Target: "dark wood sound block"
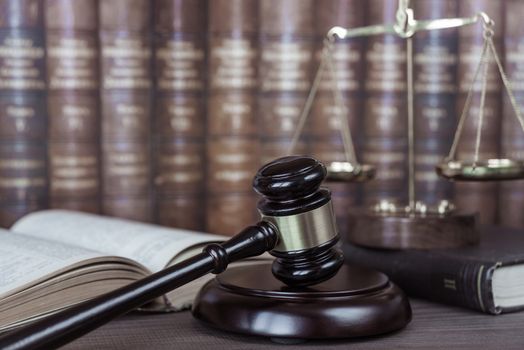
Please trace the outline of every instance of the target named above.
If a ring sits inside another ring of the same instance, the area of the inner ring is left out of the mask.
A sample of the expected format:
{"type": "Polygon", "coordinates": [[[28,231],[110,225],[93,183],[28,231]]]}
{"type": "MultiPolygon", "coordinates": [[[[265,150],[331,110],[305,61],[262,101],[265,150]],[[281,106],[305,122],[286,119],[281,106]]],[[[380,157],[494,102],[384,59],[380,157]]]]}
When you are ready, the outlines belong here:
{"type": "Polygon", "coordinates": [[[310,287],[290,287],[273,277],[270,262],[244,267],[235,267],[227,270],[205,285],[197,296],[192,310],[194,317],[213,327],[226,331],[284,339],[329,339],[368,336],[386,333],[403,328],[411,319],[411,310],[409,302],[404,293],[383,274],[372,270],[351,265],[343,265],[337,274],[329,280],[310,287]]]}
{"type": "Polygon", "coordinates": [[[429,249],[457,247],[478,244],[480,237],[477,227],[477,215],[454,212],[446,214],[424,214],[390,213],[386,214],[364,209],[354,209],[348,216],[348,232],[341,234],[342,240],[366,247],[389,249],[429,249]]]}

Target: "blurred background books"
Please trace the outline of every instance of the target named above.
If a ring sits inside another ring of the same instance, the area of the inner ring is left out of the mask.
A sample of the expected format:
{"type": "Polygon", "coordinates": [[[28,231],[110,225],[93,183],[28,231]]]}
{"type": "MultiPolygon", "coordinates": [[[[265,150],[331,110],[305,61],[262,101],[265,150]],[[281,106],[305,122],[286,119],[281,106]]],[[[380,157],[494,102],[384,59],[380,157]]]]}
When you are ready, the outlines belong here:
{"type": "MultiPolygon", "coordinates": [[[[396,0],[0,0],[0,226],[7,227],[27,212],[48,208],[70,209],[202,231],[231,235],[257,220],[255,192],[251,189],[252,177],[260,165],[287,152],[320,59],[323,37],[332,26],[352,27],[395,22],[396,0]]],[[[423,32],[414,36],[416,146],[415,150],[417,197],[430,205],[449,198],[460,208],[480,212],[481,223],[524,228],[524,182],[488,183],[463,183],[456,185],[438,178],[433,167],[447,155],[483,42],[481,25],[459,29],[423,32]]],[[[377,179],[365,184],[331,184],[340,230],[346,230],[346,212],[354,205],[372,205],[382,199],[401,202],[407,201],[407,135],[405,42],[393,34],[335,42],[335,65],[359,159],[377,166],[377,179]]],[[[495,41],[519,104],[524,105],[524,23],[518,16],[524,12],[523,0],[413,0],[412,6],[418,19],[467,16],[483,10],[495,21],[495,41]]],[[[481,157],[506,156],[524,160],[524,136],[512,111],[497,74],[489,74],[481,157]]],[[[344,150],[329,78],[320,85],[306,129],[294,153],[310,154],[325,162],[344,160],[344,150]]],[[[459,147],[459,156],[473,153],[477,117],[471,117],[459,147]]],[[[475,94],[470,114],[478,114],[479,94],[475,94]]]]}

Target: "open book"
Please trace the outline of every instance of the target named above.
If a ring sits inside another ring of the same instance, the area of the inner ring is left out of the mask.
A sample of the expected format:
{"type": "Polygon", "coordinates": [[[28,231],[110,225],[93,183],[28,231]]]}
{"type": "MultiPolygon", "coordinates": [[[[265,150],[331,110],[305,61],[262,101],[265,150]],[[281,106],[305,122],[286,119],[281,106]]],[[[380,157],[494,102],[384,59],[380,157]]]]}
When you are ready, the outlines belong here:
{"type": "MultiPolygon", "coordinates": [[[[200,252],[207,243],[225,241],[227,237],[169,228],[88,214],[61,210],[48,210],[30,214],[19,220],[9,231],[0,229],[0,331],[15,327],[128,284],[200,252]]],[[[194,297],[202,285],[214,276],[209,274],[175,290],[144,309],[174,311],[189,307],[194,297]]],[[[235,264],[251,264],[266,258],[255,258],[235,264]]]]}

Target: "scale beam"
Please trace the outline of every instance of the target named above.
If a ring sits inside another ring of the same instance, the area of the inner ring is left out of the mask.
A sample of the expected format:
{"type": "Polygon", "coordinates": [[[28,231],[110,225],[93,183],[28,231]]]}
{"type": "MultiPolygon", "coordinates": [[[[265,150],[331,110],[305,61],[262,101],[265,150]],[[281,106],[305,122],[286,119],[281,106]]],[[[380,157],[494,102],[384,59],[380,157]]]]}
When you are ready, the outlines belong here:
{"type": "Polygon", "coordinates": [[[331,40],[338,38],[343,39],[358,37],[370,36],[388,34],[395,34],[402,38],[407,38],[411,37],[417,32],[422,31],[455,28],[466,26],[478,23],[481,21],[485,24],[494,24],[491,19],[485,12],[480,12],[471,17],[457,18],[449,18],[430,20],[415,20],[412,8],[407,8],[405,14],[405,23],[400,17],[397,11],[397,23],[393,24],[375,25],[352,28],[345,28],[338,26],[331,28],[327,34],[327,38],[331,40]]]}

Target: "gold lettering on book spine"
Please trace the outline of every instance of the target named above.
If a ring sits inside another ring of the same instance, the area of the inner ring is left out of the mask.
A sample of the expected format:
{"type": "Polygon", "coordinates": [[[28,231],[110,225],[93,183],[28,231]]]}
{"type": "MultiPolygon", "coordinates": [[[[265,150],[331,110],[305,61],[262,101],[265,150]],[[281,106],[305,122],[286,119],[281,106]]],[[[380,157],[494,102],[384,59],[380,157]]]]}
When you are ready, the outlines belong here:
{"type": "Polygon", "coordinates": [[[307,92],[310,87],[310,71],[309,63],[312,58],[311,48],[309,43],[293,42],[275,42],[266,44],[262,47],[261,60],[261,80],[261,89],[263,92],[274,91],[298,91],[307,92]]]}
{"type": "Polygon", "coordinates": [[[22,32],[10,34],[5,31],[0,31],[0,89],[31,90],[43,90],[46,88],[43,67],[44,52],[43,43],[21,35],[28,35],[22,32]]]}
{"type": "Polygon", "coordinates": [[[151,54],[146,41],[140,38],[116,38],[112,40],[102,42],[101,53],[102,58],[105,63],[105,70],[102,79],[102,85],[104,89],[148,89],[151,85],[149,69],[149,61],[151,54]]]}
{"type": "Polygon", "coordinates": [[[157,82],[157,89],[168,91],[199,91],[204,89],[204,80],[201,74],[201,67],[205,59],[205,53],[203,48],[198,46],[195,42],[182,39],[177,39],[173,40],[167,39],[160,44],[155,53],[156,64],[159,70],[159,74],[157,82]]]}
{"type": "Polygon", "coordinates": [[[247,89],[256,87],[257,83],[257,75],[256,66],[257,52],[253,40],[245,39],[223,38],[225,39],[212,38],[213,45],[210,59],[212,63],[212,70],[210,80],[211,88],[222,89],[247,89]]]}

